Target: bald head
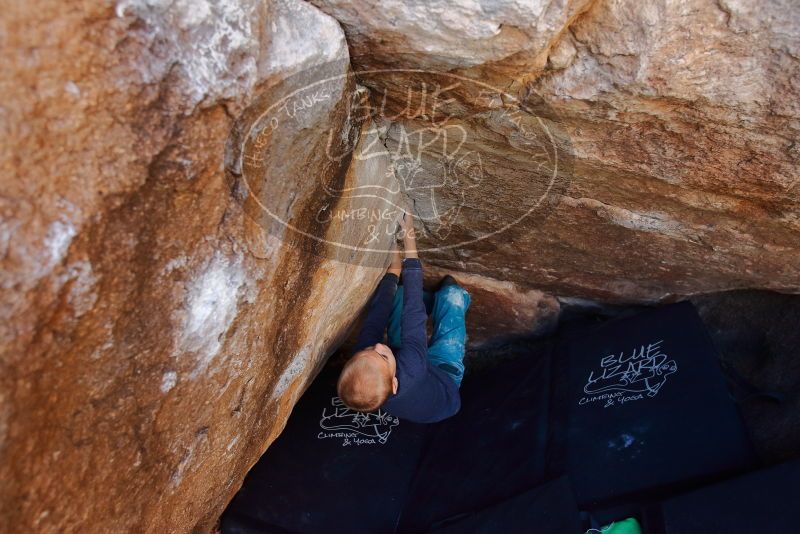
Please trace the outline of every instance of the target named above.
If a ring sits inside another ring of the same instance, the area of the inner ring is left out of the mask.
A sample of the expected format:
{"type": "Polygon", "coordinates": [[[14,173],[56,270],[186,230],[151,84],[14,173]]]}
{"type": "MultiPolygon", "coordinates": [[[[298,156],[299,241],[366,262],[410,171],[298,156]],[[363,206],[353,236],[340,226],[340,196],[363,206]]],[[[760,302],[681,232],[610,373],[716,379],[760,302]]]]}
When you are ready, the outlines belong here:
{"type": "Polygon", "coordinates": [[[355,354],[346,364],[340,375],[337,386],[337,391],[340,398],[346,406],[357,411],[368,412],[378,409],[388,398],[393,391],[394,372],[384,359],[373,350],[364,350],[355,354]]]}

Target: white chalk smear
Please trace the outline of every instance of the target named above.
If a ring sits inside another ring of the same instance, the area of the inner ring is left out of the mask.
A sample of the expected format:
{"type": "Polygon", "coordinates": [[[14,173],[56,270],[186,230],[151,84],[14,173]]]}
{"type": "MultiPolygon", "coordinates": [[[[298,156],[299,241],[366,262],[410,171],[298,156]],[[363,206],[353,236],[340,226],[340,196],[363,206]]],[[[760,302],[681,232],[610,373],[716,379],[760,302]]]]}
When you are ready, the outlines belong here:
{"type": "Polygon", "coordinates": [[[167,393],[176,386],[177,380],[177,373],[174,371],[169,371],[163,374],[160,389],[162,393],[167,393]]]}
{"type": "Polygon", "coordinates": [[[221,347],[221,340],[235,318],[238,306],[239,288],[244,284],[245,278],[240,257],[230,258],[218,253],[211,260],[205,270],[189,284],[184,312],[185,316],[179,336],[179,350],[196,353],[197,362],[189,377],[194,378],[207,369],[218,353],[221,347]]]}

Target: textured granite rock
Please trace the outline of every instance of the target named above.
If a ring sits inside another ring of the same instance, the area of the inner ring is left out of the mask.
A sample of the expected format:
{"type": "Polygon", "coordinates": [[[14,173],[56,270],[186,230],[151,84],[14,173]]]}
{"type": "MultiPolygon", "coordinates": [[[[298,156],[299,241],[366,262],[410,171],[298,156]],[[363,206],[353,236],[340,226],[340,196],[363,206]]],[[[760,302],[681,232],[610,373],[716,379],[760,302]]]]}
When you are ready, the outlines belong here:
{"type": "MultiPolygon", "coordinates": [[[[512,282],[566,296],[645,302],[731,288],[755,287],[797,292],[800,287],[800,186],[798,136],[800,113],[800,10],[795,3],[774,1],[751,5],[745,2],[596,1],[592,2],[401,2],[364,3],[347,0],[312,0],[343,24],[361,81],[387,104],[386,146],[397,150],[413,132],[451,127],[462,133],[461,154],[481,154],[483,180],[464,197],[443,194],[445,204],[462,203],[461,217],[450,223],[447,237],[434,235],[425,243],[434,249],[427,257],[440,267],[512,282]],[[564,159],[552,185],[549,173],[536,173],[535,142],[523,132],[538,116],[555,139],[549,144],[564,159]],[[521,213],[545,190],[548,200],[505,233],[486,239],[499,212],[521,213]],[[437,78],[428,71],[447,72],[437,78]]],[[[417,140],[427,151],[413,171],[418,185],[442,183],[445,147],[417,140]]]]}
{"type": "MultiPolygon", "coordinates": [[[[265,226],[249,209],[235,161],[244,139],[230,133],[248,130],[278,79],[339,58],[339,75],[347,71],[347,48],[338,23],[304,2],[131,2],[117,4],[46,2],[33,5],[14,4],[3,13],[1,105],[3,189],[0,240],[2,251],[2,370],[0,382],[0,532],[181,532],[210,530],[248,470],[281,430],[297,397],[367,299],[384,267],[355,256],[348,262],[334,262],[322,243],[303,246],[290,230],[265,226]],[[313,31],[315,41],[300,38],[313,31]]],[[[320,194],[326,185],[355,186],[366,178],[385,177],[386,160],[332,161],[322,152],[330,132],[350,142],[370,143],[369,129],[348,118],[351,100],[364,93],[342,77],[327,85],[329,98],[282,127],[280,135],[256,147],[265,160],[280,150],[281,165],[271,163],[246,177],[256,190],[267,189],[286,222],[341,244],[362,238],[352,228],[312,218],[314,203],[324,199],[338,207],[338,196],[320,194]]]]}

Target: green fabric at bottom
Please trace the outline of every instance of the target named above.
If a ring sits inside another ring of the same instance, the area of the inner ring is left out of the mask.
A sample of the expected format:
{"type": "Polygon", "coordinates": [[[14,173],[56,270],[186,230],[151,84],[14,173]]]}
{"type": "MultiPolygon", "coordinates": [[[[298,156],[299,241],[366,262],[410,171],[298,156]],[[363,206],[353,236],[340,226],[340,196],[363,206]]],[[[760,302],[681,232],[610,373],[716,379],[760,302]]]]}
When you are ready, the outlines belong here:
{"type": "Polygon", "coordinates": [[[622,521],[618,521],[605,526],[600,529],[589,529],[585,534],[642,534],[641,528],[637,520],[633,518],[629,518],[622,521]]]}

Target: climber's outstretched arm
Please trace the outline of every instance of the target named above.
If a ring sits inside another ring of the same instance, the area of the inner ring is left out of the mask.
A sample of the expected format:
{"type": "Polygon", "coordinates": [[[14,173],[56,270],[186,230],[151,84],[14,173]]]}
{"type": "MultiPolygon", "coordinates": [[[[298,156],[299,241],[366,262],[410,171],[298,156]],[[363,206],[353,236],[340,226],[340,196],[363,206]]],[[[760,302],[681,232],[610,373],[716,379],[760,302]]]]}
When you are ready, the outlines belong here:
{"type": "Polygon", "coordinates": [[[368,314],[361,328],[354,350],[359,351],[367,347],[383,342],[384,332],[388,323],[392,308],[393,299],[397,288],[402,266],[399,250],[395,247],[392,262],[383,278],[379,283],[370,302],[368,314]]]}

